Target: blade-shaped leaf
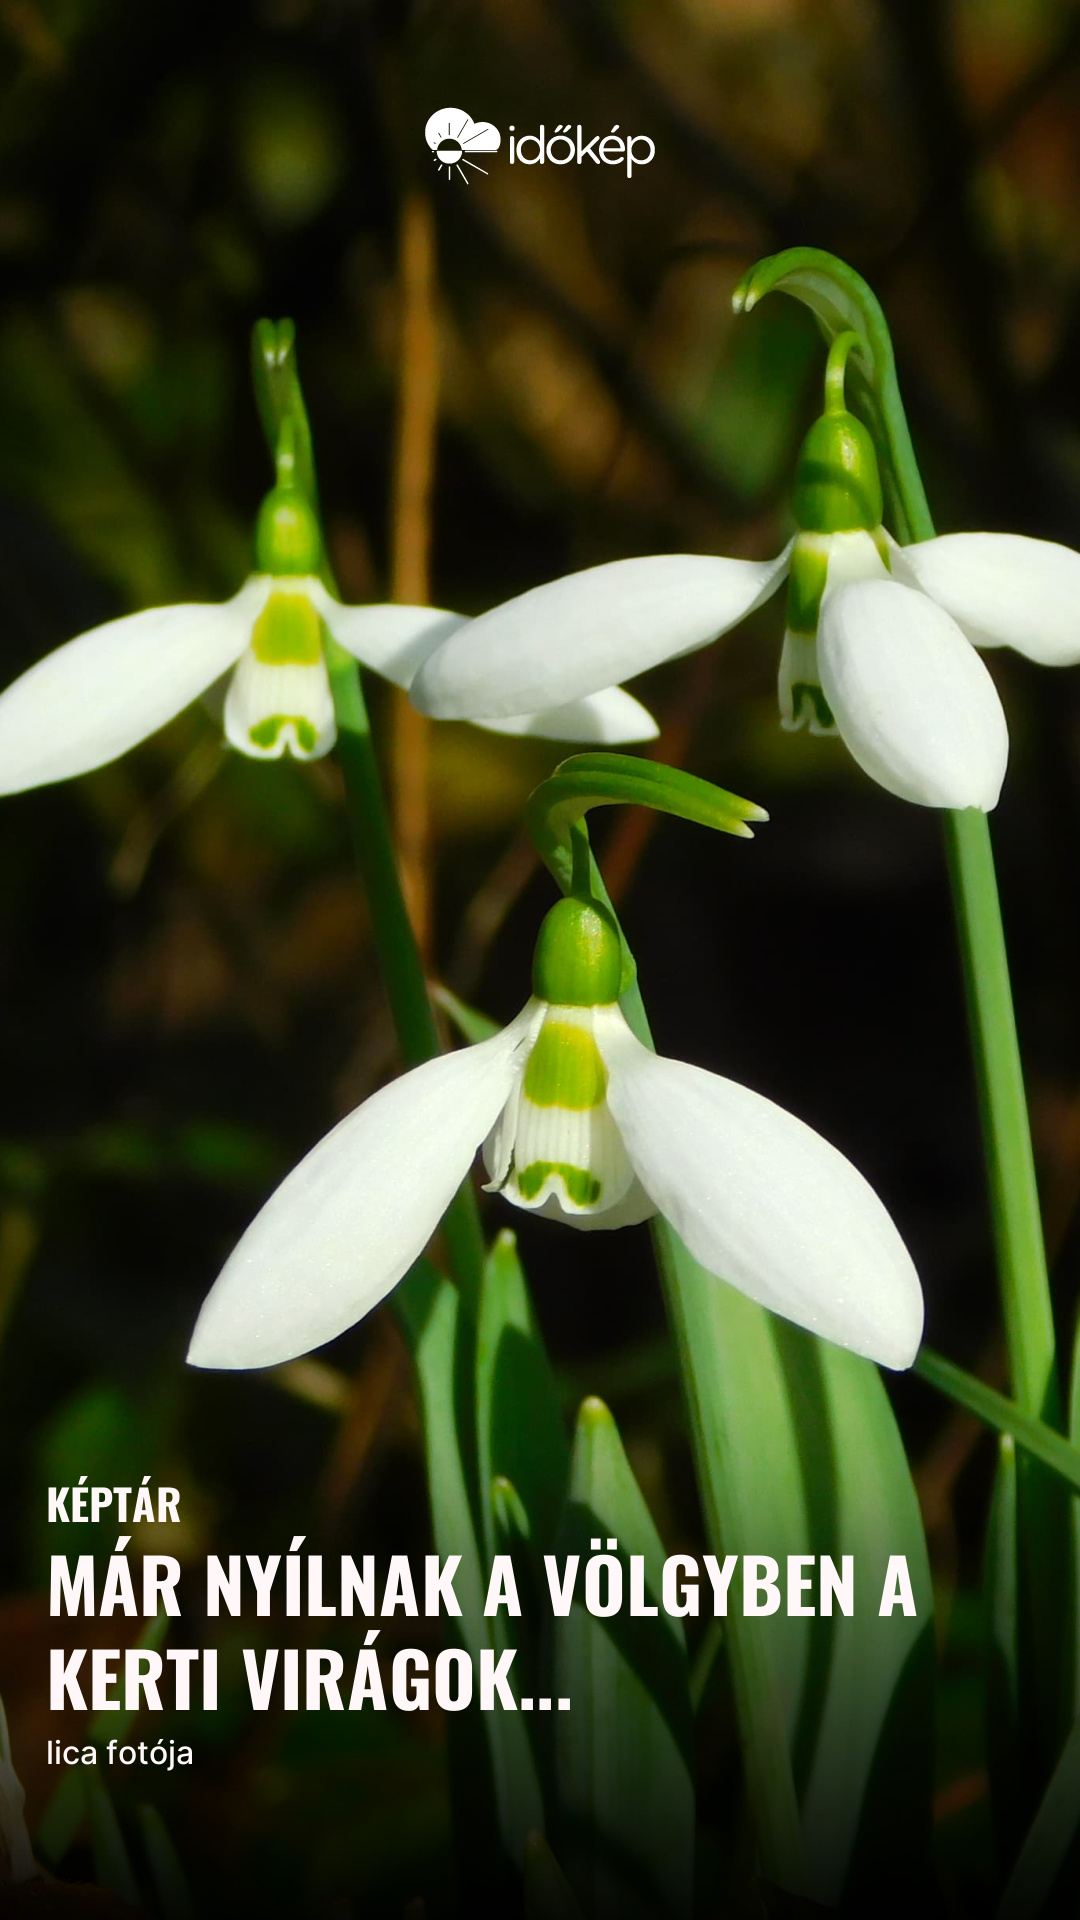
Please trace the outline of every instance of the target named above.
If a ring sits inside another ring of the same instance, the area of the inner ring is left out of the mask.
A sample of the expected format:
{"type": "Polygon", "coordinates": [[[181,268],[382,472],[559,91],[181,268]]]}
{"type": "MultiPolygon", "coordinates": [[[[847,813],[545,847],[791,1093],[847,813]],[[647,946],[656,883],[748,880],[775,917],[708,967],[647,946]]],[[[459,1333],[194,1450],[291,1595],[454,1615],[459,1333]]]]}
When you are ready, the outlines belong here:
{"type": "Polygon", "coordinates": [[[1035,1920],[1051,1911],[1076,1912],[1075,1898],[1062,1907],[1048,1905],[1062,1867],[1073,1849],[1080,1823],[1080,1719],[1070,1733],[1033,1822],[1011,1872],[997,1914],[997,1920],[1035,1920]]]}
{"type": "Polygon", "coordinates": [[[1076,1491],[1080,1491],[1080,1446],[1069,1441],[1043,1422],[1023,1412],[1017,1404],[935,1352],[923,1347],[915,1363],[915,1371],[925,1380],[999,1432],[1011,1435],[1020,1446],[1076,1491]]]}
{"type": "Polygon", "coordinates": [[[1014,1859],[1023,1831],[1022,1807],[1027,1794],[1021,1779],[1019,1609],[1017,1554],[1017,1523],[1018,1501],[1016,1443],[1010,1434],[1002,1434],[998,1444],[998,1459],[987,1531],[983,1575],[986,1646],[985,1697],[987,1756],[997,1823],[997,1852],[1004,1864],[1014,1859]]]}
{"type": "MultiPolygon", "coordinates": [[[[412,1351],[420,1392],[435,1547],[441,1556],[461,1555],[455,1584],[462,1615],[444,1623],[470,1655],[478,1672],[482,1649],[494,1646],[490,1621],[483,1616],[486,1582],[480,1559],[459,1438],[455,1404],[455,1357],[458,1315],[458,1292],[426,1262],[420,1262],[393,1298],[412,1351]]],[[[496,1849],[489,1842],[494,1825],[501,1838],[505,1863],[518,1870],[527,1834],[543,1824],[543,1809],[537,1772],[521,1715],[500,1709],[484,1714],[475,1706],[449,1717],[452,1786],[459,1840],[468,1833],[474,1852],[466,1866],[471,1880],[491,1876],[496,1849]],[[486,1832],[488,1861],[475,1857],[486,1832]]]]}
{"type": "Polygon", "coordinates": [[[526,1841],[524,1860],[524,1903],[526,1920],[583,1920],[582,1911],[565,1876],[543,1834],[535,1831],[526,1841]]]}
{"type": "Polygon", "coordinates": [[[481,1492],[485,1550],[489,1558],[495,1550],[492,1490],[496,1477],[508,1479],[525,1510],[530,1540],[537,1555],[550,1549],[565,1496],[570,1456],[555,1381],[537,1329],[514,1234],[506,1229],[497,1236],[485,1264],[478,1318],[476,1371],[478,1474],[481,1492]]]}
{"type": "Polygon", "coordinates": [[[95,1877],[99,1885],[118,1896],[121,1900],[134,1907],[140,1906],[140,1895],[125,1843],[111,1798],[96,1767],[83,1768],[83,1788],[94,1862],[95,1877]]]}
{"type": "Polygon", "coordinates": [[[842,1896],[853,1912],[873,1904],[875,1890],[887,1882],[916,1902],[932,1887],[930,1808],[933,1780],[933,1595],[924,1532],[907,1458],[883,1382],[873,1363],[785,1326],[779,1337],[803,1355],[802,1379],[813,1384],[815,1407],[794,1392],[812,1513],[815,1551],[829,1553],[837,1567],[850,1554],[854,1571],[854,1611],[814,1621],[815,1640],[827,1642],[829,1662],[817,1740],[802,1804],[808,1894],[827,1906],[842,1896]],[[897,1555],[905,1561],[916,1611],[911,1617],[899,1607],[880,1615],[889,1563],[897,1555]]]}
{"type": "Polygon", "coordinates": [[[452,1024],[468,1043],[476,1044],[494,1036],[499,1030],[499,1023],[462,1000],[448,988],[437,983],[431,990],[432,998],[443,1010],[452,1024]]]}
{"type": "MultiPolygon", "coordinates": [[[[714,1553],[786,1555],[813,1551],[801,1465],[787,1384],[769,1313],[701,1269],[666,1222],[656,1221],[653,1235],[688,1404],[690,1431],[709,1544],[714,1553]]],[[[726,1641],[748,1790],[765,1871],[777,1885],[797,1893],[803,1884],[802,1842],[791,1758],[806,1684],[810,1654],[810,1622],[781,1613],[747,1622],[734,1607],[727,1621],[726,1641]]]]}
{"type": "Polygon", "coordinates": [[[157,1808],[151,1805],[143,1805],[138,1810],[143,1842],[155,1893],[155,1903],[165,1920],[195,1920],[195,1906],[188,1883],[171,1837],[157,1808]]]}
{"type": "MultiPolygon", "coordinates": [[[[58,1865],[71,1845],[83,1815],[83,1796],[79,1771],[72,1769],[63,1775],[41,1816],[34,1838],[35,1852],[50,1865],[58,1865]]],[[[121,1742],[135,1719],[135,1710],[122,1707],[117,1711],[103,1710],[91,1721],[87,1742],[99,1748],[110,1736],[121,1742]]],[[[141,1650],[159,1651],[167,1638],[170,1617],[163,1613],[150,1618],[135,1645],[141,1650]]]]}
{"type": "Polygon", "coordinates": [[[751,824],[768,820],[766,810],[707,781],[678,769],[633,755],[593,751],[569,757],[530,795],[526,820],[537,850],[562,886],[569,880],[571,835],[594,807],[619,804],[641,805],[742,838],[752,838],[751,824]]]}
{"type": "Polygon", "coordinates": [[[660,1609],[664,1551],[628,1463],[613,1419],[602,1402],[589,1398],[581,1408],[573,1452],[569,1499],[560,1530],[557,1559],[580,1555],[575,1596],[568,1615],[555,1621],[555,1692],[571,1704],[556,1720],[560,1857],[589,1920],[685,1920],[692,1908],[694,1817],[688,1665],[681,1625],[660,1609]],[[584,1603],[584,1569],[597,1540],[618,1542],[611,1552],[621,1563],[624,1599],[620,1610],[603,1619],[588,1612],[584,1603]],[[654,1617],[635,1617],[629,1607],[631,1561],[642,1556],[645,1603],[658,1609],[654,1617]]]}

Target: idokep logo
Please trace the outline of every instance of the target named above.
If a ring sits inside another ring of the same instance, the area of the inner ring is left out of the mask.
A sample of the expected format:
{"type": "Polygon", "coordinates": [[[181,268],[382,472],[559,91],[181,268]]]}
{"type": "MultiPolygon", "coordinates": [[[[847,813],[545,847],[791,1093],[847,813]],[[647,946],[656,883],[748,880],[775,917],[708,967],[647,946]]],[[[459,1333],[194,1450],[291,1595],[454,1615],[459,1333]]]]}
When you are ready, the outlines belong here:
{"type": "MultiPolygon", "coordinates": [[[[635,168],[649,163],[655,155],[655,142],[647,135],[622,134],[617,122],[607,134],[594,134],[586,141],[582,124],[560,123],[549,133],[542,123],[537,131],[518,134],[514,125],[509,128],[508,150],[511,165],[566,164],[624,167],[629,179],[635,168]]],[[[434,112],[425,125],[425,138],[440,171],[457,176],[468,184],[468,170],[486,174],[471,156],[499,152],[502,135],[492,123],[476,122],[462,109],[448,108],[434,112]]]]}
{"type": "Polygon", "coordinates": [[[487,173],[470,156],[476,153],[493,153],[498,151],[502,140],[499,130],[489,123],[476,123],[465,111],[450,108],[437,110],[428,120],[425,127],[425,138],[439,169],[449,176],[455,173],[468,185],[467,168],[482,173],[487,173]]]}
{"type": "Polygon", "coordinates": [[[515,127],[510,128],[509,151],[511,164],[534,165],[540,164],[565,165],[589,161],[595,165],[619,166],[625,162],[626,177],[631,177],[634,166],[647,165],[655,155],[655,144],[648,135],[621,135],[617,122],[606,135],[595,134],[585,142],[582,126],[559,123],[549,136],[542,123],[538,132],[515,136],[515,127]]]}

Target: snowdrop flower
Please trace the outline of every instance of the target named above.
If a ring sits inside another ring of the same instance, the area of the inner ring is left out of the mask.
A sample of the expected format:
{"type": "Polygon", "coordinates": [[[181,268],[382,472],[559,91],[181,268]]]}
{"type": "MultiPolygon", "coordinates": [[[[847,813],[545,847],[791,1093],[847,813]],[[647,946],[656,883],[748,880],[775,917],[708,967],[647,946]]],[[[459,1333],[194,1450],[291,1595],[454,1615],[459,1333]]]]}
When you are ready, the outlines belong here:
{"type": "Polygon", "coordinates": [[[843,335],[830,353],[825,413],[810,430],[799,457],[793,501],[798,534],[779,556],[767,562],[689,555],[628,559],[586,570],[531,590],[460,628],[422,666],[410,695],[417,706],[436,717],[496,717],[560,697],[568,700],[704,646],[757,609],[788,578],[787,625],[778,677],[782,725],[841,735],[855,760],[879,784],[900,797],[926,806],[991,810],[997,802],[1009,753],[1005,718],[993,681],[975,649],[1008,645],[1044,665],[1080,662],[1080,554],[1057,544],[1017,536],[982,533],[943,536],[900,549],[883,529],[881,483],[871,436],[844,405],[844,364],[855,335],[843,335]]]}
{"type": "MultiPolygon", "coordinates": [[[[231,600],[219,605],[178,605],[146,610],[98,626],[47,655],[0,696],[0,795],[88,772],[118,757],[150,735],[231,670],[224,706],[224,733],[234,748],[251,757],[313,759],[325,755],[335,743],[336,725],[326,658],[327,634],[361,663],[406,688],[419,665],[463,620],[437,609],[396,605],[345,607],[328,592],[318,575],[322,547],[317,520],[296,490],[280,483],[263,502],[256,530],[257,571],[231,600]]],[[[566,703],[559,697],[539,710],[482,722],[501,732],[605,743],[651,739],[658,729],[647,711],[624,690],[611,686],[566,703]]]]}
{"type": "Polygon", "coordinates": [[[702,1265],[758,1302],[835,1342],[897,1369],[911,1365],[922,1333],[922,1296],[913,1264],[885,1208],[853,1165],[809,1127],[751,1090],[693,1066],[657,1056],[635,1039],[617,1003],[622,970],[619,937],[610,916],[594,904],[571,898],[556,904],[543,923],[534,961],[533,996],[519,1016],[494,1038],[421,1065],[376,1093],[328,1134],[276,1190],[240,1241],[202,1307],[187,1358],[198,1367],[243,1368],[281,1363],[334,1337],[382,1301],[420,1255],[481,1147],[490,1187],[514,1205],[585,1230],[619,1227],[663,1213],[702,1265]]]}

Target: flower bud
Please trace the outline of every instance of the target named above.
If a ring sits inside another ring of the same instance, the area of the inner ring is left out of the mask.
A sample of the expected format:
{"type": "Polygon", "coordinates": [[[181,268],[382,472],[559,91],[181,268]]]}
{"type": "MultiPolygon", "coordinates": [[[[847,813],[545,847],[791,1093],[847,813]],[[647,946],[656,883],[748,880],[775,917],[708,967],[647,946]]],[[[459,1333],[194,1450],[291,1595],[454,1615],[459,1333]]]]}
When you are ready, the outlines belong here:
{"type": "Polygon", "coordinates": [[[585,1007],[610,1004],[618,1000],[622,975],[622,957],[619,935],[611,914],[598,904],[569,897],[558,902],[544,918],[536,945],[533,966],[533,990],[537,998],[553,1005],[585,1007]]]}
{"type": "Polygon", "coordinates": [[[274,576],[309,576],[318,573],[321,559],[322,545],[317,517],[296,488],[277,486],[266,495],[259,512],[255,538],[257,566],[260,572],[274,576]]]}

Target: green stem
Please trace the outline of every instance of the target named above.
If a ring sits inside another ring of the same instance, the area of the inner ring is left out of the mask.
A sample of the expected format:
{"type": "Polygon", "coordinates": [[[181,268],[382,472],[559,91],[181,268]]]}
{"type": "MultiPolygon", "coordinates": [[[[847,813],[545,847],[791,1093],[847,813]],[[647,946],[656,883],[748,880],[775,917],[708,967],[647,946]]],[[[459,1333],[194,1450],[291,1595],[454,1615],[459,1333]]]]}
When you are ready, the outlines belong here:
{"type": "MultiPolygon", "coordinates": [[[[988,816],[971,809],[944,814],[946,850],[958,931],[986,1162],[996,1255],[1014,1394],[1026,1412],[1056,1420],[1059,1412],[1054,1329],[1028,1113],[988,816]]],[[[781,275],[782,256],[770,266],[770,285],[786,279],[786,289],[807,299],[833,337],[830,361],[842,350],[847,361],[847,329],[857,328],[871,370],[867,382],[868,415],[884,460],[886,492],[895,513],[897,536],[904,545],[934,538],[935,530],[897,381],[891,338],[879,304],[860,277],[838,263],[830,263],[830,276],[845,297],[833,312],[825,304],[822,282],[814,279],[814,265],[828,257],[800,249],[789,256],[793,270],[781,275]]]]}
{"type": "MultiPolygon", "coordinates": [[[[990,1198],[992,1224],[1013,1391],[1026,1412],[1056,1420],[1060,1411],[1052,1308],[1028,1111],[988,815],[974,808],[944,813],[945,846],[959,941],[990,1198]]],[[[894,426],[888,445],[902,449],[894,474],[913,541],[933,538],[934,528],[903,421],[902,432],[894,426]]],[[[903,412],[897,391],[894,404],[903,412]]]]}
{"type": "Polygon", "coordinates": [[[984,813],[969,810],[946,814],[944,826],[974,1056],[1013,1394],[1025,1413],[1057,1420],[1059,1413],[1054,1330],[1030,1130],[988,819],[984,813]]]}
{"type": "MultiPolygon", "coordinates": [[[[398,1040],[406,1069],[438,1056],[442,1048],[430,1001],[423,965],[403,896],[387,810],[358,666],[344,650],[329,642],[327,658],[355,854],[369,904],[374,935],[398,1040]]],[[[254,327],[252,363],[256,396],[270,452],[280,482],[284,471],[305,495],[318,515],[318,490],[310,427],[296,364],[294,327],[291,321],[262,321],[254,327]]],[[[473,1187],[466,1181],[444,1218],[443,1232],[450,1268],[463,1302],[463,1320],[472,1323],[483,1271],[484,1246],[473,1187]]],[[[325,549],[321,574],[330,592],[338,593],[325,549]]]]}
{"type": "MultiPolygon", "coordinates": [[[[1055,1419],[1059,1411],[1052,1313],[1024,1087],[989,827],[983,813],[966,811],[945,815],[947,853],[961,952],[991,1202],[994,1237],[1013,1388],[1025,1411],[1055,1419]]],[[[831,344],[830,372],[835,372],[837,355],[851,353],[850,387],[867,420],[882,459],[882,481],[896,536],[903,545],[932,539],[935,532],[900,393],[891,338],[880,304],[861,276],[830,254],[811,248],[792,248],[756,264],[735,293],[736,311],[748,311],[770,291],[781,290],[811,307],[831,344]],[[851,351],[846,336],[854,329],[859,345],[851,351]]]]}
{"type": "MultiPolygon", "coordinates": [[[[401,889],[386,806],[359,671],[355,662],[338,647],[329,651],[330,679],[338,731],[338,753],[344,776],[355,854],[368,900],[376,946],[401,1052],[407,1069],[433,1058],[442,1050],[423,967],[401,889]]],[[[481,1280],[484,1246],[472,1185],[465,1182],[444,1218],[443,1231],[451,1272],[470,1313],[474,1310],[481,1280]]]]}

